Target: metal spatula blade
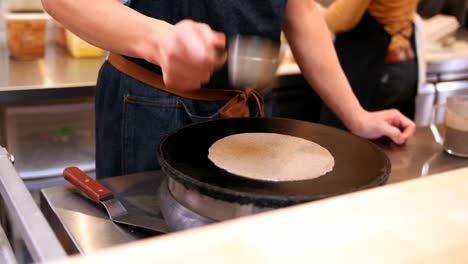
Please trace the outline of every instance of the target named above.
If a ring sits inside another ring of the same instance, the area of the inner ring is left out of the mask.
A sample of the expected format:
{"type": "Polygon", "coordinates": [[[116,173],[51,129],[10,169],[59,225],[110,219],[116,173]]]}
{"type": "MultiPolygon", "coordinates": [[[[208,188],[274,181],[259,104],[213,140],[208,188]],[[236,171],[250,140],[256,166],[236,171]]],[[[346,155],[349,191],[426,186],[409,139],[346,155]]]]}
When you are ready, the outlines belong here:
{"type": "Polygon", "coordinates": [[[168,228],[164,220],[146,215],[129,213],[123,204],[115,197],[111,191],[96,181],[77,167],[69,167],[64,170],[63,174],[65,179],[76,187],[86,195],[90,199],[95,202],[104,206],[111,220],[114,222],[132,226],[162,233],[168,233],[168,228]]]}

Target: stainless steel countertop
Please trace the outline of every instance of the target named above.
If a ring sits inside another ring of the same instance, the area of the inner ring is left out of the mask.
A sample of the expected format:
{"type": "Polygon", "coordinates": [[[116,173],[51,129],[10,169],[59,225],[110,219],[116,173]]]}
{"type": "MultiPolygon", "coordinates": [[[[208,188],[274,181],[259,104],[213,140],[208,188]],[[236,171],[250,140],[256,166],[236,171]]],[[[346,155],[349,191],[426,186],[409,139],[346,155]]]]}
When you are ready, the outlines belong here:
{"type": "MultiPolygon", "coordinates": [[[[67,255],[57,237],[37,205],[34,201],[32,196],[17,173],[13,165],[14,158],[8,153],[6,149],[0,146],[0,196],[2,199],[1,212],[2,216],[8,216],[8,234],[12,236],[13,248],[18,250],[18,241],[23,241],[34,263],[43,263],[64,258],[67,255]]],[[[8,257],[10,249],[4,245],[6,237],[0,234],[0,243],[1,245],[0,260],[5,257],[10,258],[8,257]]],[[[7,258],[3,260],[9,261],[7,258]]],[[[1,261],[0,263],[6,263],[1,261]]]]}
{"type": "Polygon", "coordinates": [[[104,60],[103,58],[74,58],[63,48],[52,45],[46,47],[45,57],[32,60],[14,60],[9,57],[8,49],[3,44],[0,48],[0,92],[10,91],[44,89],[63,88],[88,87],[94,87],[96,83],[98,72],[104,60]]]}
{"type": "MultiPolygon", "coordinates": [[[[387,183],[394,183],[407,180],[426,176],[468,166],[468,159],[454,156],[447,154],[440,145],[435,142],[429,127],[418,127],[414,136],[403,146],[399,146],[386,140],[384,141],[376,141],[375,143],[381,147],[390,159],[392,164],[392,171],[387,183]]],[[[443,127],[438,128],[443,132],[443,127]]]]}
{"type": "MultiPolygon", "coordinates": [[[[94,87],[96,83],[98,72],[105,58],[74,58],[63,48],[50,43],[46,48],[45,57],[32,60],[15,60],[10,58],[8,50],[4,42],[0,47],[0,92],[9,91],[62,88],[89,87],[94,87]]],[[[464,58],[452,59],[429,63],[427,71],[429,76],[449,72],[465,72],[468,68],[468,59],[464,58]]],[[[273,85],[277,88],[284,85],[284,79],[290,80],[292,76],[302,75],[299,68],[294,64],[281,64],[276,75],[282,79],[276,81],[273,85]]]]}
{"type": "MultiPolygon", "coordinates": [[[[64,48],[51,44],[46,47],[45,57],[31,60],[16,60],[9,57],[8,50],[5,45],[0,45],[0,92],[12,91],[63,88],[88,87],[95,87],[99,70],[105,58],[73,58],[64,48]]],[[[301,75],[296,65],[282,65],[278,70],[278,77],[294,75],[301,75]]],[[[283,85],[277,79],[274,85],[283,85]]]]}
{"type": "MultiPolygon", "coordinates": [[[[73,187],[67,186],[60,186],[43,189],[41,193],[41,207],[46,217],[54,228],[69,254],[78,252],[86,254],[119,244],[126,243],[146,237],[140,233],[112,223],[108,218],[104,210],[76,193],[73,187]]],[[[468,166],[468,159],[458,158],[444,153],[441,147],[434,142],[429,127],[419,127],[414,135],[405,146],[398,146],[388,141],[381,140],[375,143],[380,146],[390,158],[392,165],[392,170],[387,184],[391,184],[430,175],[436,173],[468,166]]],[[[118,177],[105,180],[101,182],[111,189],[124,202],[137,203],[141,210],[147,213],[160,214],[155,206],[156,196],[156,187],[164,176],[158,171],[118,177]]]]}

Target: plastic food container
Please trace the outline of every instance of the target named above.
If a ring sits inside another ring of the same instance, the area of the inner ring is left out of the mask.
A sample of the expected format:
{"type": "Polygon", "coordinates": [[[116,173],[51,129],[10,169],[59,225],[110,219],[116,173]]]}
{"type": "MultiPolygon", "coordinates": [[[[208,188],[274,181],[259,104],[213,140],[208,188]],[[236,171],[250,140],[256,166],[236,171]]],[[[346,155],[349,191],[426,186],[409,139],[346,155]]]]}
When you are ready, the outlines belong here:
{"type": "Polygon", "coordinates": [[[72,56],[76,58],[96,57],[100,57],[103,56],[103,50],[99,48],[94,46],[83,40],[68,30],[65,30],[66,42],[67,49],[72,56]]]}
{"type": "Polygon", "coordinates": [[[43,57],[45,52],[47,23],[49,16],[45,13],[8,13],[4,15],[5,22],[7,26],[8,45],[11,57],[17,59],[31,59],[43,57]]]}
{"type": "Polygon", "coordinates": [[[9,0],[8,3],[8,10],[16,12],[33,12],[42,11],[44,10],[42,5],[41,0],[9,0]]]}
{"type": "Polygon", "coordinates": [[[66,30],[58,21],[54,21],[54,27],[55,41],[57,45],[63,48],[65,48],[67,47],[66,40],[66,30]]]}

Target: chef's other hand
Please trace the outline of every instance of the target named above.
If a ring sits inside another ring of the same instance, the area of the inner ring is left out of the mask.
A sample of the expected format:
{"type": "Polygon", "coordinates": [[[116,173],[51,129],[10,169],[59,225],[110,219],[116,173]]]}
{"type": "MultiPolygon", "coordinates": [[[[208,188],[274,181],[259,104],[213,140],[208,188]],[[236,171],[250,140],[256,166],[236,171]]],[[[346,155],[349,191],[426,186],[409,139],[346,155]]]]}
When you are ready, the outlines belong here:
{"type": "Polygon", "coordinates": [[[172,27],[168,31],[160,41],[160,53],[159,64],[162,68],[164,83],[169,88],[183,90],[191,90],[200,88],[202,84],[208,83],[214,70],[219,67],[219,50],[224,50],[226,43],[226,38],[224,34],[219,32],[214,31],[206,24],[197,22],[190,20],[183,20],[172,27]]]}
{"type": "Polygon", "coordinates": [[[362,137],[370,139],[375,139],[384,136],[388,137],[397,144],[404,144],[415,132],[415,123],[394,108],[389,110],[385,110],[373,112],[363,111],[359,117],[357,124],[351,128],[351,132],[362,137]]]}

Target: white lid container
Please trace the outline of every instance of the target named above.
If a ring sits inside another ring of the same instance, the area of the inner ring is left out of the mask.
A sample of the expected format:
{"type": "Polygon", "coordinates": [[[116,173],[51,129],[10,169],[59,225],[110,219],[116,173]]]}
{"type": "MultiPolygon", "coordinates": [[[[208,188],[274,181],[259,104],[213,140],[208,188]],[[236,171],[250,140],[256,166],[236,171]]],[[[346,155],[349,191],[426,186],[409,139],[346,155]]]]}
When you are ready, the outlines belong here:
{"type": "Polygon", "coordinates": [[[10,20],[50,20],[51,18],[51,16],[44,12],[40,12],[30,13],[26,12],[18,13],[12,12],[14,13],[8,12],[2,14],[3,19],[7,21],[10,20]]]}
{"type": "Polygon", "coordinates": [[[8,9],[9,11],[20,12],[25,12],[42,11],[44,10],[42,5],[41,0],[8,0],[8,9]]]}

